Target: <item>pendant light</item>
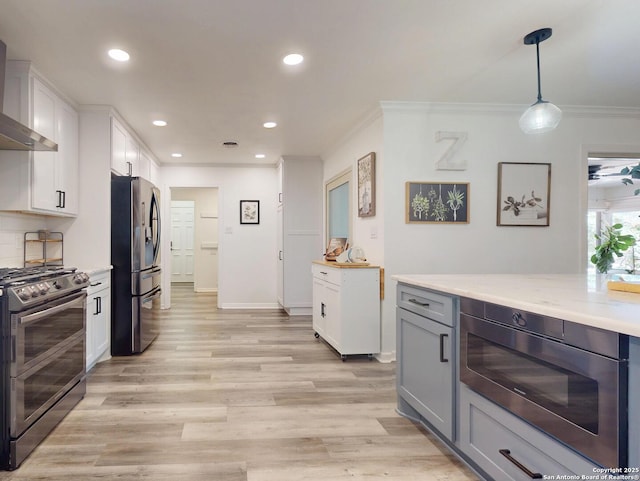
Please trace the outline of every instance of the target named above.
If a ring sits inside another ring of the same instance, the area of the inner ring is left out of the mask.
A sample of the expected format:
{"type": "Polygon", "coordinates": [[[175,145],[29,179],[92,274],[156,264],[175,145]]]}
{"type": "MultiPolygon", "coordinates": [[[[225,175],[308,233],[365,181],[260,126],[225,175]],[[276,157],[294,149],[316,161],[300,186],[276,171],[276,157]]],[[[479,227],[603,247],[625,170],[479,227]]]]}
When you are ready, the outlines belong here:
{"type": "Polygon", "coordinates": [[[537,101],[526,110],[520,118],[519,123],[521,130],[528,134],[542,133],[550,131],[556,128],[560,121],[562,116],[562,112],[558,107],[551,103],[542,99],[540,83],[540,67],[539,44],[552,36],[552,28],[544,28],[530,33],[524,37],[524,45],[536,45],[538,94],[537,101]]]}

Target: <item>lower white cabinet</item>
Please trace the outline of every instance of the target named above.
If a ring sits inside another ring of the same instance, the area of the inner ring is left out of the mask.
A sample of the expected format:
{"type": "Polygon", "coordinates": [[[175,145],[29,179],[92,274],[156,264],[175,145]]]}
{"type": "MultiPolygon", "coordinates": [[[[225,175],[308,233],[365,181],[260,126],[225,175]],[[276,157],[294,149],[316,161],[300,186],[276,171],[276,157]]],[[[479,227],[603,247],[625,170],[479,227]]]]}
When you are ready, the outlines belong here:
{"type": "Polygon", "coordinates": [[[344,361],[347,355],[364,354],[372,355],[380,352],[380,268],[376,266],[338,266],[319,261],[312,264],[313,286],[313,306],[312,310],[313,328],[317,337],[321,337],[339,353],[344,361]]]}
{"type": "Polygon", "coordinates": [[[111,330],[110,325],[111,318],[110,311],[110,271],[103,271],[90,275],[90,285],[87,289],[86,314],[86,368],[88,372],[99,360],[110,357],[110,334],[111,330]]]}

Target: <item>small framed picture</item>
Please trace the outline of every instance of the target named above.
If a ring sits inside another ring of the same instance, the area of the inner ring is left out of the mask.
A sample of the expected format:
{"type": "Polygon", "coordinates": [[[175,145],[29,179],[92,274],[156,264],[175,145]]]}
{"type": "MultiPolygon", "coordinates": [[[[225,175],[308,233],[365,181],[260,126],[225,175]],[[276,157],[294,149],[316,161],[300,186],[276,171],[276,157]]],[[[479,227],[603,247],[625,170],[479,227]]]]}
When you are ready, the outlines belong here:
{"type": "Polygon", "coordinates": [[[406,182],[405,223],[454,224],[469,224],[469,196],[470,192],[469,183],[461,182],[454,183],[448,182],[444,183],[424,182],[406,182]]]}
{"type": "Polygon", "coordinates": [[[375,153],[371,152],[357,161],[358,171],[358,217],[370,217],[375,216],[376,208],[375,179],[375,153]]]}
{"type": "Polygon", "coordinates": [[[550,195],[551,163],[520,163],[500,162],[498,168],[497,226],[549,226],[550,195]]]}
{"type": "Polygon", "coordinates": [[[240,200],[240,224],[260,224],[259,200],[240,200]]]}

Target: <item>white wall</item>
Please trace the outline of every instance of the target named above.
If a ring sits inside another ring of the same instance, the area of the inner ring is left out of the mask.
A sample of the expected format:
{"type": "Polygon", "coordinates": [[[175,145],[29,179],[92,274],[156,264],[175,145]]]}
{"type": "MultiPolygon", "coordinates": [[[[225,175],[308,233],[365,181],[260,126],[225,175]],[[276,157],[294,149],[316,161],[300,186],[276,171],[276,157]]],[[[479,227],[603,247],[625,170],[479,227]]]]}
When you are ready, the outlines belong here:
{"type": "Polygon", "coordinates": [[[7,212],[0,212],[0,267],[23,267],[24,261],[24,233],[26,232],[49,228],[47,224],[47,218],[43,216],[31,215],[7,212]]]}
{"type": "MultiPolygon", "coordinates": [[[[324,167],[323,176],[325,182],[348,168],[352,168],[351,185],[352,207],[352,234],[351,245],[356,245],[363,248],[368,261],[375,265],[384,265],[384,209],[384,183],[380,177],[384,163],[383,136],[383,125],[382,112],[378,110],[361,124],[360,128],[345,138],[341,144],[330,153],[323,155],[323,163],[324,167]],[[361,218],[357,216],[357,160],[368,154],[370,152],[376,152],[376,215],[372,217],[365,217],[361,218]]],[[[326,223],[326,198],[323,207],[325,213],[323,217],[326,223]]],[[[322,231],[326,233],[326,224],[322,231]]]]}
{"type": "MultiPolygon", "coordinates": [[[[277,277],[276,216],[278,185],[276,166],[225,167],[164,165],[161,169],[164,218],[170,219],[171,187],[218,187],[219,223],[218,253],[219,257],[218,306],[222,308],[277,308],[276,281],[277,277]],[[256,225],[240,224],[239,200],[260,200],[260,223],[256,225]]],[[[163,280],[163,302],[167,308],[170,304],[170,276],[167,272],[163,280]]],[[[169,236],[163,236],[163,259],[170,259],[169,236]]],[[[169,269],[169,264],[163,262],[163,269],[169,269]]]]}
{"type": "MultiPolygon", "coordinates": [[[[387,102],[381,102],[382,116],[373,115],[324,158],[324,181],[351,165],[356,180],[356,159],[373,150],[377,156],[377,210],[374,218],[357,218],[357,211],[352,214],[354,243],[361,245],[372,262],[385,267],[385,298],[382,305],[382,361],[395,358],[395,283],[389,278],[394,274],[427,273],[565,273],[582,272],[586,266],[587,157],[589,151],[639,152],[640,145],[635,141],[640,124],[638,111],[566,108],[564,118],[556,131],[542,135],[527,136],[518,129],[518,118],[525,107],[387,102]],[[500,227],[496,226],[497,204],[497,174],[499,162],[537,162],[552,163],[550,227],[500,227]],[[405,224],[405,186],[407,182],[469,182],[470,220],[469,224],[405,224]],[[466,132],[469,138],[452,161],[467,160],[467,169],[460,171],[436,170],[435,165],[450,145],[452,141],[435,141],[436,131],[466,132]],[[377,231],[377,239],[370,238],[377,231]]],[[[356,193],[352,191],[354,206],[356,193]]]]}
{"type": "MultiPolygon", "coordinates": [[[[384,181],[384,259],[386,275],[418,273],[567,273],[581,272],[585,269],[586,241],[585,215],[587,206],[587,152],[605,146],[622,151],[638,151],[638,145],[633,145],[640,127],[638,113],[610,112],[581,109],[565,109],[563,121],[555,131],[541,135],[526,136],[518,129],[518,120],[521,110],[514,107],[459,105],[383,103],[384,121],[384,160],[382,174],[384,181]],[[497,162],[547,162],[552,163],[550,219],[550,227],[496,227],[497,197],[497,162]],[[406,181],[453,182],[469,182],[470,223],[459,225],[405,224],[405,185],[406,181]],[[467,161],[468,167],[463,171],[439,171],[433,166],[447,146],[435,141],[435,131],[463,131],[468,133],[468,139],[456,157],[467,161]]],[[[391,293],[395,285],[387,283],[387,296],[383,305],[383,351],[395,351],[395,300],[391,293]]]]}

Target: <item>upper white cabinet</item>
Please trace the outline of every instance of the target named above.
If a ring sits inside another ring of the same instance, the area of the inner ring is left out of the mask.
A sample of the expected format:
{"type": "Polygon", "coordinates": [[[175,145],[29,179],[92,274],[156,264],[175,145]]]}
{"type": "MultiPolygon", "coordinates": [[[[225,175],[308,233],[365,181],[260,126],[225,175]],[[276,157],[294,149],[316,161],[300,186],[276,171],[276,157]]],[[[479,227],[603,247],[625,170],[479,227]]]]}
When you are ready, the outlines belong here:
{"type": "Polygon", "coordinates": [[[77,111],[50,87],[32,68],[30,62],[7,62],[7,81],[5,89],[5,113],[22,123],[29,125],[37,132],[58,143],[58,152],[0,152],[0,164],[3,174],[0,178],[0,209],[39,213],[48,215],[75,216],[78,211],[78,144],[79,124],[77,111]]]}
{"type": "Polygon", "coordinates": [[[278,194],[277,224],[278,266],[277,294],[280,305],[291,315],[310,315],[312,311],[312,279],[308,267],[312,261],[321,258],[323,252],[322,239],[322,166],[321,159],[317,157],[302,157],[284,156],[278,166],[280,177],[281,190],[278,194]]]}
{"type": "Polygon", "coordinates": [[[120,122],[115,117],[111,117],[111,124],[112,148],[111,167],[112,171],[118,175],[131,176],[141,176],[147,178],[143,175],[139,174],[139,165],[140,147],[134,138],[120,122]]]}
{"type": "Polygon", "coordinates": [[[155,173],[151,167],[155,167],[155,163],[147,152],[140,147],[140,145],[134,136],[116,117],[111,116],[111,171],[117,175],[128,176],[137,176],[149,180],[155,184],[157,180],[155,173]]]}

